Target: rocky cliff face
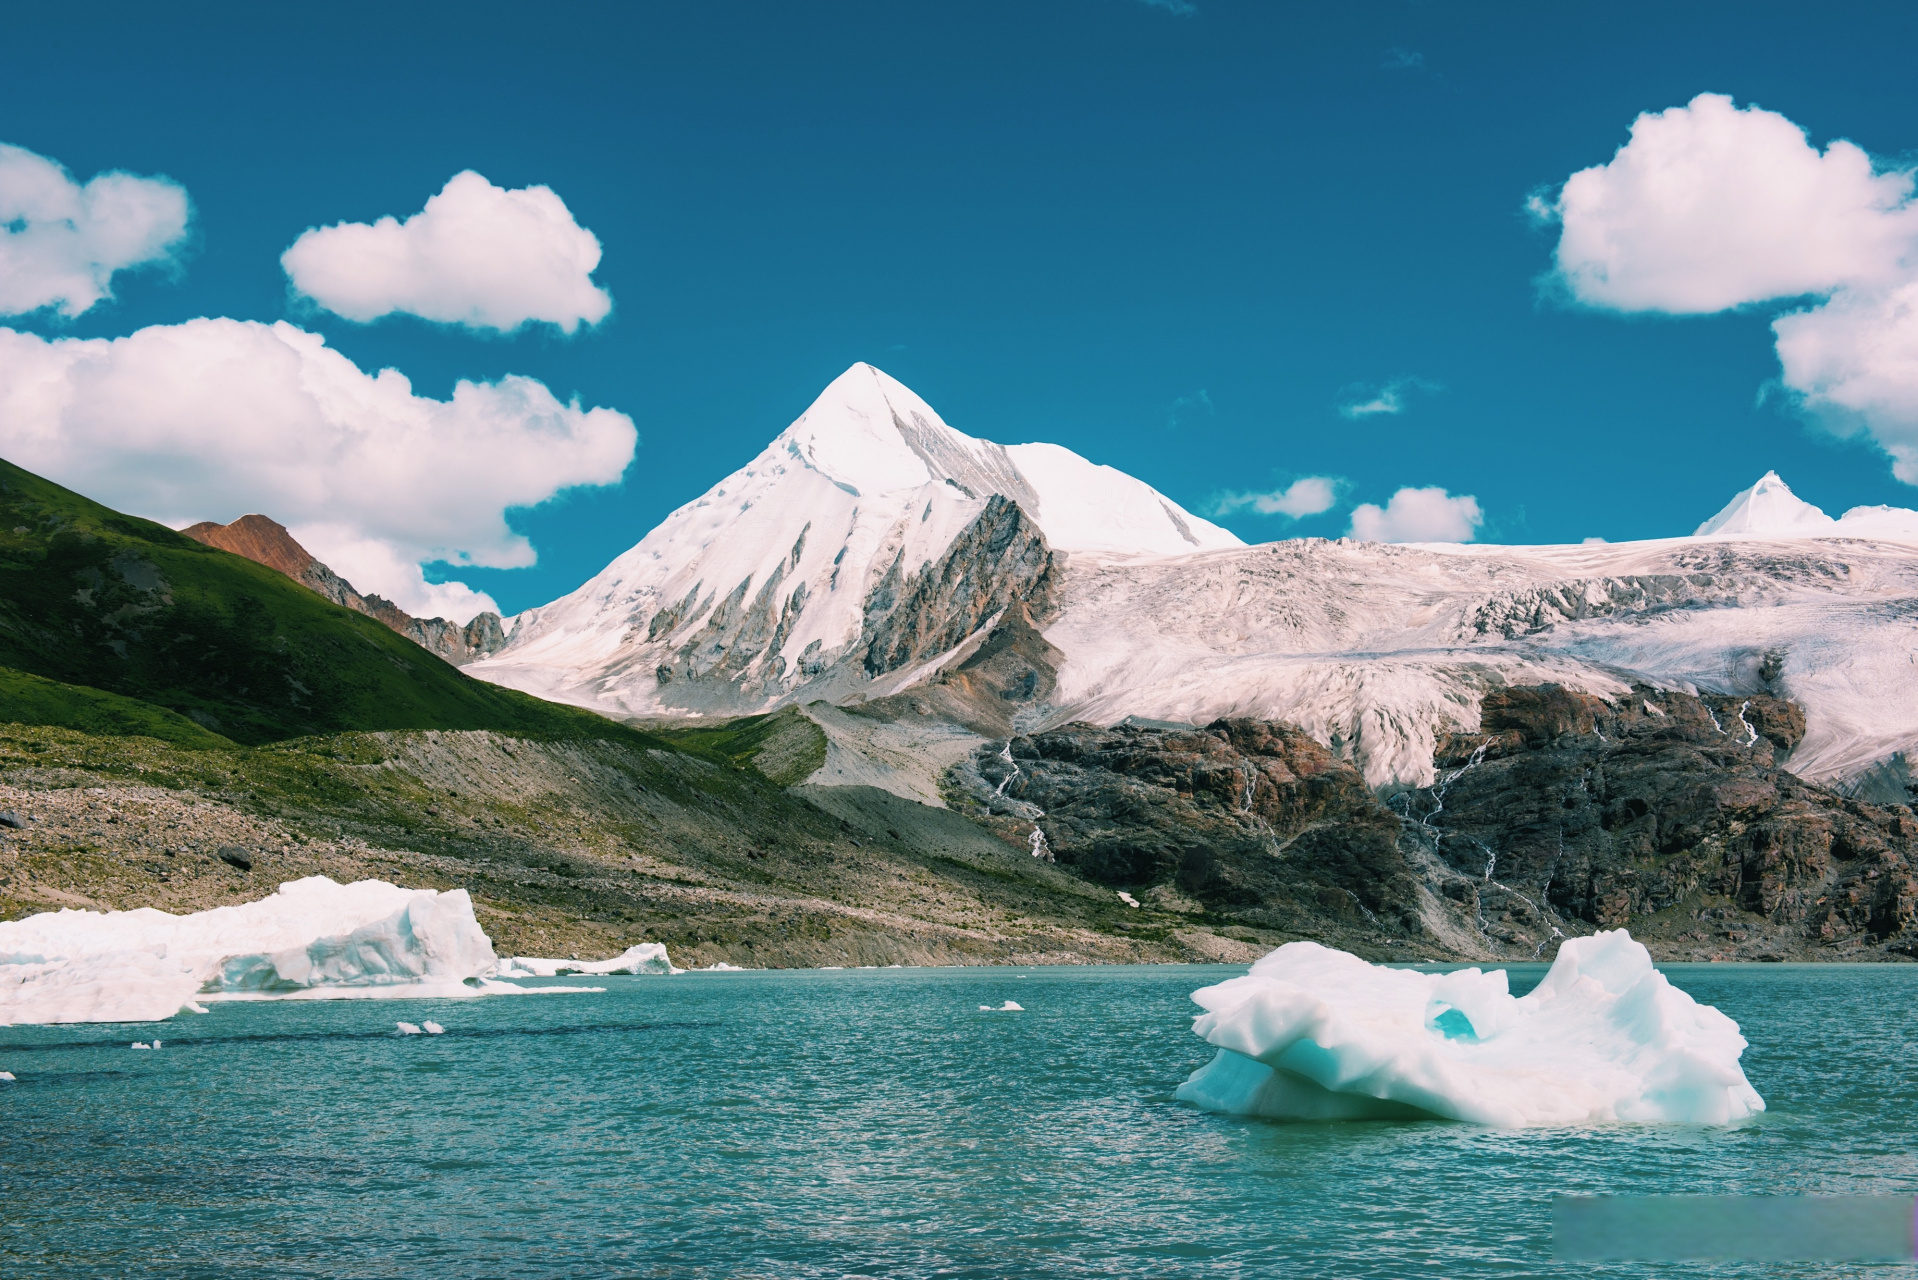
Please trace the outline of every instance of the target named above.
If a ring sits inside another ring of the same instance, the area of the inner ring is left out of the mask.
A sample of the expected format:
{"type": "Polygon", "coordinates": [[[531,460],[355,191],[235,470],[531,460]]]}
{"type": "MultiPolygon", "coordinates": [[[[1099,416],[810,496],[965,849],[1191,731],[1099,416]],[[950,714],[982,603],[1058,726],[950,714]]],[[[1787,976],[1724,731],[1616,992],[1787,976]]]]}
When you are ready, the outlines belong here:
{"type": "Polygon", "coordinates": [[[1441,740],[1436,784],[1379,798],[1352,767],[1288,724],[1226,719],[1201,729],[1146,724],[1080,725],[990,744],[949,776],[950,799],[1005,836],[1149,903],[1283,934],[1490,958],[1547,958],[1561,938],[1624,925],[1664,959],[1797,959],[1918,957],[1918,821],[1906,806],[1869,804],[1801,781],[1780,766],[1806,730],[1801,709],[1777,697],[1710,698],[1640,687],[1614,703],[1549,685],[1498,690],[1485,699],[1481,731],[1441,740]]]}
{"type": "MultiPolygon", "coordinates": [[[[755,591],[749,578],[722,600],[696,603],[692,596],[648,622],[652,634],[664,634],[703,617],[707,620],[655,668],[662,703],[686,709],[733,705],[750,696],[779,696],[801,701],[836,695],[848,701],[878,678],[910,669],[949,652],[998,619],[1043,617],[1056,575],[1054,557],[1036,523],[1013,501],[993,494],[939,556],[912,567],[902,547],[864,597],[859,636],[834,662],[818,642],[802,651],[796,671],[789,673],[780,651],[812,599],[804,581],[788,591],[784,565],[776,566],[755,591]]],[[[786,560],[792,566],[801,562],[806,538],[803,534],[786,560]]]]}
{"type": "Polygon", "coordinates": [[[1373,795],[1358,772],[1294,726],[1242,719],[1219,721],[1203,729],[1122,724],[1108,728],[1082,724],[990,745],[951,775],[951,800],[1003,834],[1102,883],[1127,890],[1151,908],[1211,917],[1260,931],[1261,941],[1305,935],[1349,946],[1362,937],[1373,952],[1380,942],[1453,952],[1443,922],[1431,927],[1419,860],[1401,843],[1403,821],[1373,795]]]}
{"type": "Polygon", "coordinates": [[[1446,896],[1471,906],[1488,932],[1507,944],[1535,943],[1567,920],[1583,928],[1629,927],[1670,958],[1844,958],[1918,954],[1918,824],[1908,806],[1869,804],[1803,781],[1780,766],[1806,733],[1800,708],[1774,696],[1701,697],[1640,687],[1614,703],[1546,686],[1494,692],[1483,703],[1481,734],[1451,736],[1439,745],[1440,783],[1394,800],[1410,831],[1454,874],[1438,886],[1446,896]]]}
{"type": "Polygon", "coordinates": [[[225,526],[205,521],[180,531],[201,543],[237,554],[275,569],[335,603],[373,618],[456,666],[475,661],[504,647],[506,639],[498,613],[483,612],[463,627],[441,618],[417,619],[379,595],[364,596],[292,538],[285,528],[264,515],[248,514],[225,526]]]}

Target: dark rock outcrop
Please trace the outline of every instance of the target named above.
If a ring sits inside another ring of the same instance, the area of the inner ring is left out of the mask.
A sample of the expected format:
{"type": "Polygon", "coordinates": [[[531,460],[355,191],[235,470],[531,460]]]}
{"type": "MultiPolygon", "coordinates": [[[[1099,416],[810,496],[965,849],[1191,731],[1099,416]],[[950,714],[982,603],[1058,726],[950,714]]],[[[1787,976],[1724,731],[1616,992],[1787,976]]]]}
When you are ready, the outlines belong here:
{"type": "Polygon", "coordinates": [[[1401,819],[1371,794],[1358,771],[1293,726],[1242,718],[1191,730],[1123,724],[1106,729],[1082,723],[990,746],[953,774],[951,799],[1012,839],[1026,839],[1035,825],[1043,834],[1042,848],[1088,877],[1153,902],[1186,904],[1191,911],[1283,934],[1344,939],[1353,933],[1401,939],[1424,938],[1418,868],[1400,847],[1401,819]]]}
{"type": "Polygon", "coordinates": [[[1014,502],[996,493],[939,558],[916,573],[905,573],[898,557],[868,598],[863,639],[865,673],[876,677],[949,651],[1009,607],[1022,603],[1043,613],[1055,570],[1052,556],[1036,523],[1014,502]]]}
{"type": "Polygon", "coordinates": [[[1021,716],[1044,704],[1054,690],[1062,653],[1042,636],[1029,605],[1023,602],[1013,604],[981,644],[927,682],[904,693],[856,703],[859,714],[889,720],[912,716],[938,715],[988,737],[1003,737],[1014,732],[1021,716]]]}
{"type": "Polygon", "coordinates": [[[1393,798],[1411,833],[1453,873],[1440,892],[1473,906],[1480,925],[1508,944],[1550,942],[1552,930],[1627,927],[1665,958],[1826,958],[1918,954],[1918,823],[1907,806],[1869,804],[1801,780],[1781,765],[1805,733],[1803,710],[1781,698],[1700,696],[1641,688],[1614,704],[1551,686],[1497,691],[1484,699],[1482,733],[1450,736],[1438,745],[1438,785],[1393,798]]]}
{"type": "Polygon", "coordinates": [[[1125,723],[1107,729],[1083,724],[990,743],[948,776],[949,801],[1003,836],[1147,902],[1179,903],[1212,919],[1379,952],[1381,946],[1415,946],[1418,953],[1543,960],[1562,938],[1626,926],[1662,959],[1918,959],[1918,819],[1906,805],[1868,803],[1804,781],[1781,765],[1805,733],[1803,710],[1783,698],[1702,696],[1640,688],[1615,703],[1551,685],[1495,690],[1483,699],[1481,732],[1441,739],[1436,784],[1378,798],[1352,767],[1291,725],[1224,719],[1203,729],[1125,723]]]}
{"type": "Polygon", "coordinates": [[[379,595],[362,596],[354,587],[300,545],[283,526],[263,515],[248,514],[225,526],[206,521],[180,531],[201,543],[234,553],[276,570],[339,605],[376,619],[397,633],[457,666],[475,661],[503,647],[506,639],[498,613],[484,611],[462,627],[442,618],[418,619],[379,595]]]}

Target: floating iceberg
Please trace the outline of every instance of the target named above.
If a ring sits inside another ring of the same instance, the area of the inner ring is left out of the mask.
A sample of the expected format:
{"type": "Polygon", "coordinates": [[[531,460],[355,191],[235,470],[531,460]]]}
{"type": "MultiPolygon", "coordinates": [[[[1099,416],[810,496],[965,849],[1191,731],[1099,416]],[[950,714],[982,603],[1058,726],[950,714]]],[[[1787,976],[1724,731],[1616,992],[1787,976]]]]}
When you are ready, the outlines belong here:
{"type": "Polygon", "coordinates": [[[1545,979],[1524,998],[1509,995],[1506,972],[1471,969],[1441,975],[1386,968],[1309,942],[1289,943],[1259,960],[1248,975],[1195,991],[1193,1000],[1205,1009],[1193,1029],[1220,1052],[1180,1087],[1175,1097],[1204,1109],[1228,1114],[1288,1119],[1444,1118],[1503,1126],[1573,1125],[1616,1121],[1727,1124],[1765,1109],[1738,1064],[1746,1042],[1732,1018],[1676,989],[1653,967],[1648,951],[1621,930],[1565,941],[1545,979]]]}
{"type": "Polygon", "coordinates": [[[665,945],[658,943],[639,943],[612,959],[600,961],[530,957],[512,957],[500,960],[497,976],[504,978],[542,977],[547,978],[568,974],[609,975],[669,974],[683,972],[671,964],[665,945]]]}
{"type": "Polygon", "coordinates": [[[485,982],[497,964],[490,941],[478,925],[466,891],[409,890],[376,880],[343,885],[321,876],[283,884],[263,901],[177,916],[149,908],[103,913],[67,909],[0,924],[0,1024],[156,1021],[197,1006],[196,999],[368,996],[471,996],[487,990],[519,991],[509,984],[485,982]]]}

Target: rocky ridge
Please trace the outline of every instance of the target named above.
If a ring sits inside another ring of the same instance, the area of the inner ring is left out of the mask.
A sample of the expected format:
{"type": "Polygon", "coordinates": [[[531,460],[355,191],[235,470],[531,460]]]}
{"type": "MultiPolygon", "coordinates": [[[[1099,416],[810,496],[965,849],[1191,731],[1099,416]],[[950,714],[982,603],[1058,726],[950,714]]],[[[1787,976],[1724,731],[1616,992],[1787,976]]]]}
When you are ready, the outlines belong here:
{"type": "Polygon", "coordinates": [[[507,640],[499,614],[486,610],[461,627],[443,618],[418,619],[379,595],[365,596],[300,545],[284,527],[264,515],[248,514],[226,525],[203,521],[180,531],[207,546],[235,553],[275,569],[334,603],[371,617],[456,666],[474,662],[502,648],[507,640]]]}

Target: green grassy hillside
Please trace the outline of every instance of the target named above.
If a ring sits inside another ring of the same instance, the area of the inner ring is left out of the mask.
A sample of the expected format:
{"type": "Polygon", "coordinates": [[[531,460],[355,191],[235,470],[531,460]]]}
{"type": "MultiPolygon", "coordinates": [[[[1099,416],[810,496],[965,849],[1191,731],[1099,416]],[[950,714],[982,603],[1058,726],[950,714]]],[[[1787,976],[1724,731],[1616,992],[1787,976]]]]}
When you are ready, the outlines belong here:
{"type": "Polygon", "coordinates": [[[370,618],[332,604],[272,569],[206,546],[149,521],[123,515],[0,460],[0,666],[57,684],[43,685],[11,676],[0,681],[0,721],[59,725],[99,733],[135,733],[189,743],[181,718],[233,742],[250,744],[353,730],[489,729],[542,738],[624,737],[633,731],[597,716],[476,681],[370,618]]]}

